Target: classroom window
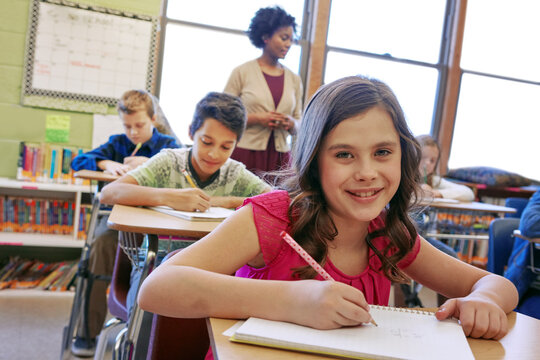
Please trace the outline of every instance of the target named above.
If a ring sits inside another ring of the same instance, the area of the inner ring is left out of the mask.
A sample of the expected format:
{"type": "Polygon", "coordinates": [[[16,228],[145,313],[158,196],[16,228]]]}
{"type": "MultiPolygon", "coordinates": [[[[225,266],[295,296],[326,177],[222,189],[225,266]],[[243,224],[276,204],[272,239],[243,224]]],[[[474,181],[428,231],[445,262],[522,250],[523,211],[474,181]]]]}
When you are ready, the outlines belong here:
{"type": "Polygon", "coordinates": [[[537,20],[540,9],[540,3],[532,0],[520,0],[516,2],[478,0],[467,2],[467,9],[461,65],[463,71],[449,163],[449,168],[455,168],[471,166],[490,166],[513,172],[534,179],[540,179],[540,168],[534,165],[533,159],[538,155],[538,134],[536,130],[540,121],[540,111],[537,104],[540,97],[540,30],[540,24],[537,20]]]}
{"type": "Polygon", "coordinates": [[[362,0],[353,1],[345,0],[332,0],[327,45],[327,54],[324,78],[325,83],[344,76],[361,74],[379,79],[387,83],[394,91],[403,108],[410,127],[414,134],[430,133],[434,116],[441,71],[443,65],[440,60],[441,56],[443,33],[445,27],[447,0],[417,0],[412,1],[394,0],[382,0],[378,1],[362,0]]]}
{"type": "MultiPolygon", "coordinates": [[[[239,0],[230,1],[210,0],[190,2],[169,0],[167,7],[165,37],[159,96],[161,105],[175,132],[184,144],[191,144],[188,134],[188,127],[191,122],[196,103],[210,91],[222,91],[233,68],[260,55],[261,51],[253,46],[245,34],[251,19],[260,7],[279,5],[296,18],[297,27],[297,37],[302,38],[302,21],[304,17],[304,0],[285,1],[239,0]]],[[[300,44],[294,44],[282,64],[299,74],[302,51],[300,44]]]]}

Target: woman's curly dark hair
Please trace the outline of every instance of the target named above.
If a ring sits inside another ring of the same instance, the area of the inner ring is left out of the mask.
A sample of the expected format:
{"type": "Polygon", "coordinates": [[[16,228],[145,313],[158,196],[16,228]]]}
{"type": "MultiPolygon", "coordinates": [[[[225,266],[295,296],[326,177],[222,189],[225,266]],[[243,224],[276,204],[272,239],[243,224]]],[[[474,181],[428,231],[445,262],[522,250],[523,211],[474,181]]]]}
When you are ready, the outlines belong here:
{"type": "Polygon", "coordinates": [[[291,26],[294,34],[296,31],[296,25],[295,18],[286,12],[280,6],[275,6],[273,7],[268,7],[259,9],[251,20],[249,28],[246,32],[252,44],[256,47],[262,49],[265,45],[263,38],[264,35],[271,37],[279,28],[291,26]]]}

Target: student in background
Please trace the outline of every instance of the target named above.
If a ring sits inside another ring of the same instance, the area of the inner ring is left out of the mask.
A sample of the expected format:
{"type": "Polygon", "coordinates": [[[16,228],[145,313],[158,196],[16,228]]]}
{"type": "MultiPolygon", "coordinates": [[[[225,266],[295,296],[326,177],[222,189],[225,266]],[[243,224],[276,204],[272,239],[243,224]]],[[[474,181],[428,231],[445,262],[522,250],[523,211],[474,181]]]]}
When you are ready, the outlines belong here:
{"type": "Polygon", "coordinates": [[[138,298],[140,306],[145,310],[171,317],[192,318],[206,317],[245,318],[252,316],[295,323],[321,329],[327,329],[358,325],[370,321],[369,304],[388,305],[391,281],[402,281],[409,277],[450,298],[436,312],[437,319],[458,317],[467,336],[500,339],[507,331],[507,315],[517,304],[517,291],[510,281],[458,260],[438,251],[418,235],[408,212],[418,184],[419,145],[408,128],[401,108],[393,92],[383,83],[354,75],[322,86],[315,94],[306,108],[292,156],[292,166],[280,183],[283,189],[247,199],[242,207],[204,238],[175,255],[153,271],[143,283],[138,298]],[[337,281],[313,281],[322,279],[279,235],[286,230],[337,281]]]}
{"type": "MultiPolygon", "coordinates": [[[[193,144],[193,148],[174,149],[164,150],[141,166],[104,187],[101,194],[101,202],[108,204],[119,204],[137,206],[155,206],[164,205],[178,210],[191,211],[205,211],[211,206],[218,206],[228,208],[235,208],[241,205],[245,198],[270,191],[269,185],[245,168],[243,164],[229,158],[245,129],[246,113],[241,101],[238,97],[223,93],[211,92],[198,102],[189,131],[193,144]],[[190,180],[198,187],[192,187],[190,180]]],[[[141,273],[134,268],[127,304],[130,311],[134,301],[141,273]]],[[[168,240],[159,241],[160,254],[186,246],[193,241],[173,241],[170,245],[168,240]]],[[[141,250],[145,254],[147,244],[141,250]]]]}
{"type": "MultiPolygon", "coordinates": [[[[75,171],[84,170],[102,170],[117,175],[121,175],[145,162],[163,148],[178,148],[179,146],[174,137],[160,133],[155,127],[157,123],[157,108],[161,112],[159,105],[155,107],[152,95],[143,90],[129,90],[123,94],[118,104],[117,109],[125,130],[125,134],[112,135],[106,143],[86,153],[80,155],[73,159],[71,166],[75,171]],[[135,154],[133,154],[138,144],[141,144],[135,154]]],[[[166,130],[167,126],[162,120],[159,125],[166,130]]]]}
{"type": "MultiPolygon", "coordinates": [[[[91,170],[103,170],[114,174],[121,175],[145,162],[164,148],[178,148],[179,146],[173,137],[159,133],[154,127],[157,118],[156,110],[160,108],[148,92],[141,90],[129,90],[124,93],[118,102],[117,109],[125,130],[125,134],[112,135],[108,142],[86,153],[80,155],[73,159],[71,166],[75,171],[86,169],[91,170]],[[134,155],[137,144],[141,144],[134,155]]],[[[72,346],[72,353],[78,356],[92,356],[95,351],[95,339],[101,330],[107,313],[106,297],[107,281],[96,279],[93,283],[88,304],[83,305],[88,308],[88,323],[81,322],[76,338],[72,346]]],[[[91,246],[89,258],[89,271],[94,275],[108,277],[112,275],[118,238],[118,232],[107,227],[108,216],[103,216],[98,219],[95,232],[95,238],[91,246]]]]}
{"type": "Polygon", "coordinates": [[[469,187],[446,180],[436,174],[436,170],[440,159],[440,148],[436,140],[429,135],[421,135],[416,137],[421,147],[422,157],[419,166],[419,170],[422,183],[423,196],[438,198],[445,198],[463,201],[474,201],[474,193],[469,187]]]}
{"type": "MultiPolygon", "coordinates": [[[[533,273],[529,266],[531,265],[531,251],[534,251],[535,266],[540,268],[540,251],[536,248],[532,249],[528,240],[515,237],[513,247],[504,276],[513,282],[517,289],[521,300],[526,293],[531,294],[540,294],[540,278],[538,274],[533,273]]],[[[522,213],[519,227],[521,234],[530,238],[540,238],[540,190],[533,194],[522,213]]],[[[540,308],[536,313],[531,315],[540,319],[540,308]]]]}
{"type": "Polygon", "coordinates": [[[289,144],[289,134],[295,134],[298,121],[301,115],[303,90],[300,77],[281,64],[279,60],[285,58],[294,40],[294,35],[296,27],[295,18],[288,14],[281,8],[276,6],[259,9],[251,20],[250,26],[247,33],[252,44],[257,48],[262,49],[262,55],[256,59],[251,60],[239,66],[232,71],[224,91],[240,97],[246,107],[248,114],[247,126],[244,136],[237,146],[231,157],[245,164],[248,169],[259,175],[288,166],[290,149],[289,144]]]}

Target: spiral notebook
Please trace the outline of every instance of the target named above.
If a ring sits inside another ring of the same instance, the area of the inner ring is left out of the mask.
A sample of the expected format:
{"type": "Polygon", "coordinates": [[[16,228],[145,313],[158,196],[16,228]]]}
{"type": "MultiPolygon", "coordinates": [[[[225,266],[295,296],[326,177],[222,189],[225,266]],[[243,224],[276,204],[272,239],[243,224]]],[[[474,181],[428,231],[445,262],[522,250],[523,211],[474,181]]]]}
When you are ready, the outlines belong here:
{"type": "Polygon", "coordinates": [[[444,359],[474,360],[473,355],[462,329],[457,320],[451,319],[440,321],[435,318],[434,313],[417,310],[370,305],[370,313],[379,326],[367,324],[355,327],[350,327],[328,330],[319,330],[291,323],[254,318],[250,318],[234,331],[231,341],[305,352],[355,359],[444,359]]]}

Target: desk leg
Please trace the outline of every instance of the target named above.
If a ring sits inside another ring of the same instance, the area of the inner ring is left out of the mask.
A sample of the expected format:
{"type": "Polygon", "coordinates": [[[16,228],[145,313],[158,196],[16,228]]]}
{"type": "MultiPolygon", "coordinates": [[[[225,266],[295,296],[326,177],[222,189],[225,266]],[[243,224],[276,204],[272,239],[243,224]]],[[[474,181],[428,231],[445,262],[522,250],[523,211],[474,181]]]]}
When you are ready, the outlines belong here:
{"type": "MultiPolygon", "coordinates": [[[[130,316],[127,330],[126,339],[123,348],[122,359],[146,359],[146,354],[139,353],[144,349],[138,349],[136,341],[138,337],[142,323],[144,311],[138,307],[137,301],[134,303],[130,316]]],[[[155,267],[159,240],[157,235],[146,235],[148,242],[148,249],[145,260],[144,266],[142,270],[141,278],[137,292],[137,297],[142,282],[155,267]]]]}

